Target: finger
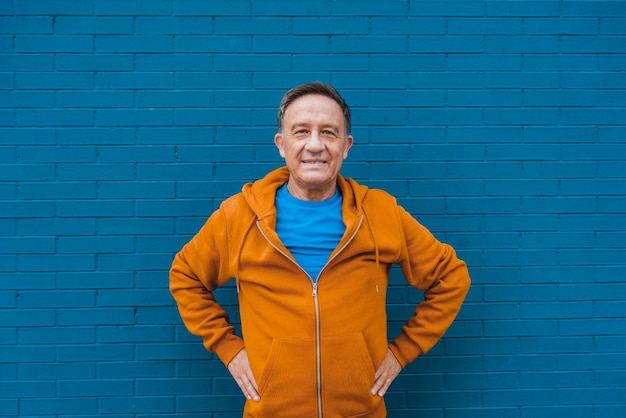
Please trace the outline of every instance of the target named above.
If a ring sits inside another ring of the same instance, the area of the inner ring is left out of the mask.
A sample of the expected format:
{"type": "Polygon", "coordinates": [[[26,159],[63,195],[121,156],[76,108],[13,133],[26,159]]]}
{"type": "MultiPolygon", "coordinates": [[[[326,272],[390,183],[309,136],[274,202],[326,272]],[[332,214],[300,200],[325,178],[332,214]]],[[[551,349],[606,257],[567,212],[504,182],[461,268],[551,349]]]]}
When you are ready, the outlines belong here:
{"type": "Polygon", "coordinates": [[[245,397],[249,400],[253,400],[257,402],[260,401],[260,396],[252,383],[248,380],[243,380],[245,381],[238,382],[241,389],[245,397]]]}
{"type": "Polygon", "coordinates": [[[371,394],[383,397],[390,385],[392,380],[390,379],[385,375],[380,375],[375,381],[373,386],[371,390],[371,394]]]}
{"type": "Polygon", "coordinates": [[[252,373],[250,369],[248,371],[248,376],[246,388],[249,395],[248,399],[252,399],[257,402],[260,401],[260,395],[258,391],[258,386],[252,373]]]}

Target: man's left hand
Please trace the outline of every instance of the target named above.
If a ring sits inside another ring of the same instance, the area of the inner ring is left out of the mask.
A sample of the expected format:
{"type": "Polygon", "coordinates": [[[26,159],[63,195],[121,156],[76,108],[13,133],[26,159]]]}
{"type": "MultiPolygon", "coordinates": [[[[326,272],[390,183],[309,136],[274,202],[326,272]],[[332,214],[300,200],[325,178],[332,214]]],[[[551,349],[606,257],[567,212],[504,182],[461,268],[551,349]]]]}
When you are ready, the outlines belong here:
{"type": "Polygon", "coordinates": [[[375,381],[373,386],[371,389],[371,394],[383,397],[394,379],[395,379],[402,369],[401,365],[392,353],[389,349],[385,357],[375,374],[375,381]]]}

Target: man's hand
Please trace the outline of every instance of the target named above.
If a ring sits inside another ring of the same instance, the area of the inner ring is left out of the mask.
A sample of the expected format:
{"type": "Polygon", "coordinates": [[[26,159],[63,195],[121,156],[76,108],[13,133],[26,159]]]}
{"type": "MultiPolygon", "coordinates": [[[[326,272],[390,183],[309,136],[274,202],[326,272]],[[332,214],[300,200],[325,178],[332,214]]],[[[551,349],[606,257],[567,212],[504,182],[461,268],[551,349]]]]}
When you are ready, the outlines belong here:
{"type": "Polygon", "coordinates": [[[375,374],[375,381],[373,386],[371,389],[371,394],[383,397],[394,379],[395,379],[402,369],[400,364],[389,349],[385,357],[375,374]]]}
{"type": "Polygon", "coordinates": [[[258,392],[258,386],[252,373],[249,362],[246,349],[244,348],[231,360],[227,367],[233,377],[245,396],[249,400],[260,401],[260,396],[258,392]]]}

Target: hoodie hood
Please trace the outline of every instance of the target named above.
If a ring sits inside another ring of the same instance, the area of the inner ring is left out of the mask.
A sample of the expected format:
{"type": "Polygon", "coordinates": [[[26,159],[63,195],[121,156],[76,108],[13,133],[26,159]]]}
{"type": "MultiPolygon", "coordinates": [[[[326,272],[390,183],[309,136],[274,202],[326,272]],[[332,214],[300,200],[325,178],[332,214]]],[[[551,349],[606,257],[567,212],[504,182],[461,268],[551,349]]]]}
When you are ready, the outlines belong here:
{"type": "MultiPolygon", "coordinates": [[[[254,182],[245,184],[242,189],[242,193],[246,202],[259,220],[263,220],[269,217],[276,218],[275,198],[277,189],[279,188],[289,180],[289,172],[287,167],[283,166],[267,174],[265,177],[254,182]]],[[[343,214],[350,213],[354,215],[360,215],[363,211],[362,204],[368,192],[368,187],[360,184],[353,180],[339,175],[337,179],[337,183],[343,198],[343,214]]]]}

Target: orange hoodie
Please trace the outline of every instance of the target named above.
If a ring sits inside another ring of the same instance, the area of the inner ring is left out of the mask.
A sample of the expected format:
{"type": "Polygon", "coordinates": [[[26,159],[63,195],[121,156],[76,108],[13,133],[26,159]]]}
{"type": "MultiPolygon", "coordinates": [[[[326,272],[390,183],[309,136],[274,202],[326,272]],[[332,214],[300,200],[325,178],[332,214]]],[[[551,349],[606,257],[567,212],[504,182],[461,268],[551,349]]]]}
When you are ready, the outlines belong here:
{"type": "Polygon", "coordinates": [[[343,238],[319,276],[316,284],[297,264],[275,232],[276,212],[274,202],[276,190],[288,180],[288,170],[284,167],[267,174],[265,178],[244,186],[242,192],[224,201],[198,233],[175,257],[170,273],[170,288],[185,324],[190,332],[203,338],[205,348],[216,353],[226,365],[245,345],[261,398],[261,402],[247,401],[243,417],[269,418],[288,417],[386,417],[384,399],[370,394],[376,370],[389,348],[403,367],[428,350],[438,341],[453,321],[464,299],[470,284],[467,268],[451,247],[438,241],[387,193],[364,186],[340,176],[337,181],[343,197],[342,215],[346,228],[343,238]],[[402,332],[389,345],[387,337],[386,295],[389,269],[398,263],[409,285],[424,292],[425,300],[416,307],[415,313],[402,328],[402,332]],[[236,277],[243,338],[236,335],[226,313],[216,301],[212,291],[236,277]]]}

